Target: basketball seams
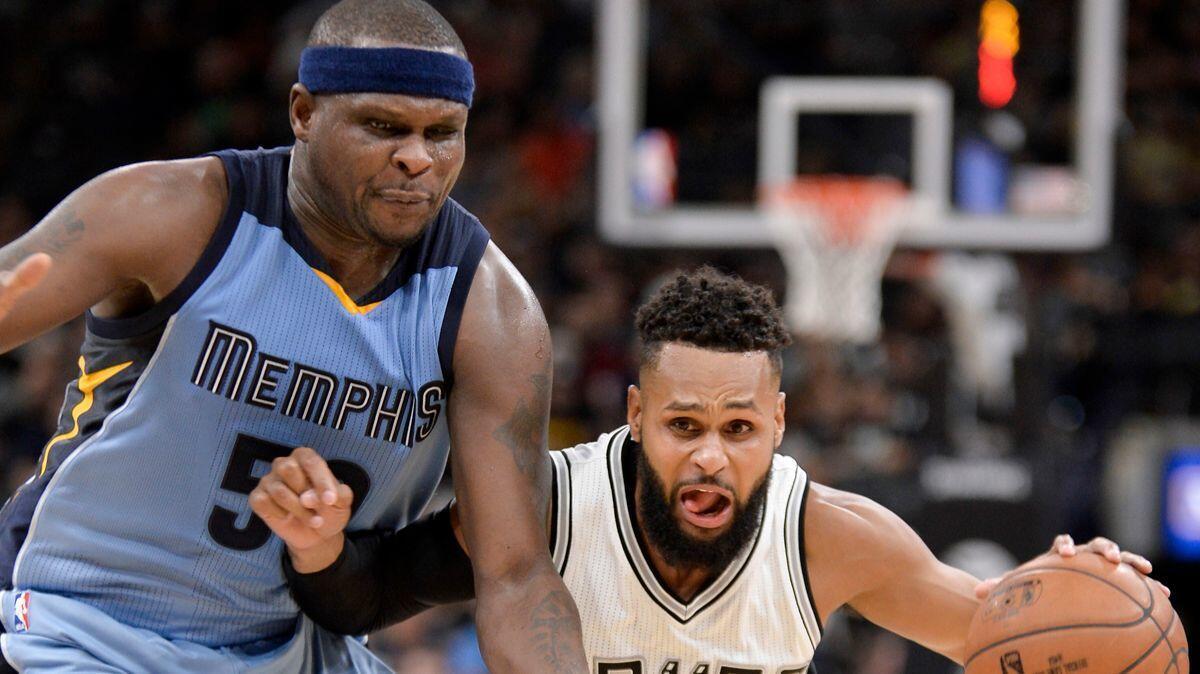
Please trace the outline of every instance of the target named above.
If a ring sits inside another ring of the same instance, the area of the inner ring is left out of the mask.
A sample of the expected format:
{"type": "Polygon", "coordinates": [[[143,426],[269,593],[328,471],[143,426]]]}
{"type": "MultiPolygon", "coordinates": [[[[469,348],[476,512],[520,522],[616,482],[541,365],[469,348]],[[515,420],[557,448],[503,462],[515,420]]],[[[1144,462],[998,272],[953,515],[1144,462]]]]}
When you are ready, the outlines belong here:
{"type": "Polygon", "coordinates": [[[1145,622],[1146,616],[1133,622],[1121,623],[1084,623],[1049,627],[1016,634],[981,647],[964,662],[962,666],[966,667],[980,655],[988,651],[1011,642],[1030,637],[1053,632],[1080,629],[1103,629],[1107,628],[1124,629],[1135,627],[1145,622]]]}
{"type": "MultiPolygon", "coordinates": [[[[1179,627],[1182,633],[1182,626],[1177,613],[1172,608],[1170,621],[1165,628],[1161,628],[1164,639],[1171,653],[1171,660],[1163,671],[1165,674],[1173,668],[1178,673],[1182,671],[1179,665],[1180,657],[1188,654],[1189,650],[1186,646],[1176,648],[1171,639],[1172,634],[1175,628],[1179,627]]],[[[1154,620],[1153,615],[1150,619],[1154,620]]],[[[1154,621],[1156,625],[1158,621],[1154,621]]]]}
{"type": "MultiPolygon", "coordinates": [[[[1169,650],[1172,648],[1166,634],[1151,616],[1151,621],[1157,629],[1159,629],[1160,635],[1156,641],[1148,647],[1146,651],[1133,662],[1118,674],[1128,674],[1136,667],[1147,658],[1165,642],[1169,650]]],[[[1172,611],[1172,620],[1171,624],[1173,625],[1175,615],[1172,611]]]]}
{"type": "Polygon", "coordinates": [[[1190,652],[1188,648],[1184,647],[1173,654],[1172,661],[1169,668],[1174,667],[1177,673],[1182,673],[1183,671],[1179,664],[1180,658],[1182,656],[1187,656],[1190,652]]]}
{"type": "Polygon", "coordinates": [[[1156,630],[1160,632],[1160,637],[1142,657],[1146,655],[1166,637],[1161,628],[1151,615],[1155,606],[1155,598],[1150,591],[1150,606],[1144,606],[1131,594],[1111,581],[1085,570],[1054,566],[1052,567],[1038,567],[1016,572],[1006,580],[1014,579],[1029,575],[1053,571],[1060,571],[1084,575],[1111,587],[1134,603],[1142,612],[1142,616],[1136,620],[1120,623],[1081,623],[1049,627],[1023,632],[989,644],[979,649],[965,660],[963,667],[967,666],[981,654],[1004,644],[1045,633],[1077,629],[1100,628],[1119,628],[1126,629],[1134,627],[1150,619],[1156,630]]]}
{"type": "Polygon", "coordinates": [[[1110,587],[1131,601],[1143,613],[1138,619],[1119,623],[1082,623],[1047,627],[1010,636],[979,648],[965,660],[964,667],[968,666],[981,655],[1009,643],[1048,633],[1084,629],[1128,629],[1137,627],[1149,619],[1150,625],[1158,633],[1157,637],[1136,660],[1121,670],[1119,674],[1130,674],[1164,645],[1170,658],[1162,672],[1181,672],[1180,662],[1187,657],[1188,649],[1185,645],[1177,649],[1172,642],[1172,632],[1179,626],[1177,613],[1166,604],[1171,613],[1165,626],[1158,621],[1155,612],[1161,607],[1153,587],[1145,577],[1138,576],[1147,594],[1149,605],[1143,605],[1130,591],[1103,577],[1090,571],[1065,567],[1050,566],[1032,568],[1014,573],[1010,579],[1015,579],[1034,574],[1052,571],[1063,571],[1083,575],[1110,587]]]}
{"type": "MultiPolygon", "coordinates": [[[[1161,639],[1151,646],[1147,654],[1153,651],[1161,641],[1165,641],[1167,646],[1171,653],[1171,660],[1164,670],[1164,674],[1173,668],[1178,672],[1180,671],[1178,664],[1180,656],[1188,654],[1188,647],[1184,647],[1177,649],[1171,639],[1172,632],[1179,622],[1178,614],[1171,608],[1170,620],[1165,627],[1159,625],[1153,613],[1156,601],[1154,595],[1154,590],[1146,578],[1142,576],[1141,580],[1150,595],[1151,605],[1150,620],[1161,633],[1161,639]]],[[[1170,609],[1170,603],[1166,604],[1170,609]]]]}

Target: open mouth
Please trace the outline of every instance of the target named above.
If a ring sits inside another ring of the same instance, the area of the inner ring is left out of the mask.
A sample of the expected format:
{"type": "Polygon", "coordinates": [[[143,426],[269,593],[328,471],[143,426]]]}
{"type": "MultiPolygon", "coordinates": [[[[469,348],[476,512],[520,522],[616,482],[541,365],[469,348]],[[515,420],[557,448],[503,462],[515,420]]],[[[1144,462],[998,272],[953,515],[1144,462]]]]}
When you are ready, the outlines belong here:
{"type": "Polygon", "coordinates": [[[704,484],[682,488],[678,495],[684,519],[695,526],[707,529],[715,529],[723,526],[731,520],[733,513],[733,499],[729,491],[717,486],[704,484]]]}

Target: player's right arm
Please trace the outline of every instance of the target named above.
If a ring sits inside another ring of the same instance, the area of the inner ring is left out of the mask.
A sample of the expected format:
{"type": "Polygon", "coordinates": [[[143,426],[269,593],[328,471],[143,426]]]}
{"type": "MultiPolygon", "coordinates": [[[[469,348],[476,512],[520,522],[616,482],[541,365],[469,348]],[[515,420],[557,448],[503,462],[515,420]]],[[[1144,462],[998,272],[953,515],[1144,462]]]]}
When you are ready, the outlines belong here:
{"type": "Polygon", "coordinates": [[[430,607],[474,598],[473,570],[462,544],[456,514],[451,506],[396,531],[372,531],[344,533],[353,497],[349,487],[335,479],[325,460],[312,449],[302,447],[276,460],[249,496],[252,509],[285,543],[284,570],[292,596],[301,609],[320,626],[336,634],[362,635],[404,620],[430,607]]]}
{"type": "Polygon", "coordinates": [[[89,307],[103,317],[119,317],[137,313],[165,297],[189,272],[215,229],[225,205],[227,187],[219,158],[198,159],[140,164],[113,170],[93,179],[72,193],[26,234],[0,250],[0,272],[8,272],[0,281],[0,352],[7,351],[81,314],[89,307]]]}

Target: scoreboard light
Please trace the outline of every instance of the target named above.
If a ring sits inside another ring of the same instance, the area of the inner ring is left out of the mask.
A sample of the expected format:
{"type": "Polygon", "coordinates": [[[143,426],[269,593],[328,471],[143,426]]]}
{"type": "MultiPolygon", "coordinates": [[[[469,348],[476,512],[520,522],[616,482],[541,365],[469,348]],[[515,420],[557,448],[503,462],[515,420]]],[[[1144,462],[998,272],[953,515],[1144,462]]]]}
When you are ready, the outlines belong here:
{"type": "Polygon", "coordinates": [[[1162,531],[1165,550],[1170,557],[1181,560],[1200,561],[1200,447],[1185,447],[1168,454],[1164,466],[1162,514],[1162,531]]]}
{"type": "Polygon", "coordinates": [[[1019,14],[1015,6],[1007,0],[987,0],[982,7],[980,17],[980,44],[978,52],[979,64],[978,74],[979,86],[979,99],[990,108],[1001,108],[1011,101],[1017,86],[1013,65],[1014,58],[1020,48],[1019,31],[1019,14]]]}

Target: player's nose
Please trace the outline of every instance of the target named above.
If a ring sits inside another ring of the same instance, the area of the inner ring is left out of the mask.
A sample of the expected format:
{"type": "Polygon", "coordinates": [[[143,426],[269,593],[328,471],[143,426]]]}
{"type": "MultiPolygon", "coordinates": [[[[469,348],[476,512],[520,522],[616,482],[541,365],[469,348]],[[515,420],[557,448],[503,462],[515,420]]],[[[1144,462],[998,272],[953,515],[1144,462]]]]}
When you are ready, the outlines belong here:
{"type": "Polygon", "coordinates": [[[704,441],[693,451],[691,459],[696,466],[702,470],[705,475],[712,476],[717,474],[729,464],[728,456],[716,433],[705,437],[704,441]]]}
{"type": "Polygon", "coordinates": [[[410,176],[417,176],[423,174],[431,167],[433,160],[423,139],[414,135],[410,135],[400,139],[391,156],[392,164],[410,176]]]}

